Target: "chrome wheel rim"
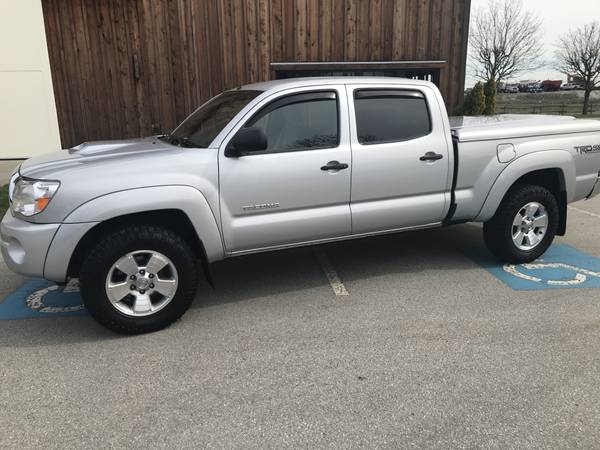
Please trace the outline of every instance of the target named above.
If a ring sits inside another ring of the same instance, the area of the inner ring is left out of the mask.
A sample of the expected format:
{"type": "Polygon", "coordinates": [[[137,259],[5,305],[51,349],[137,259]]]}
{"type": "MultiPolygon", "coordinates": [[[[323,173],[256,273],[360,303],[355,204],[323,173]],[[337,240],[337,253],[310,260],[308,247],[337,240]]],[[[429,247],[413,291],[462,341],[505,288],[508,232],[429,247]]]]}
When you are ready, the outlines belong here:
{"type": "Polygon", "coordinates": [[[175,266],[169,258],[158,252],[151,250],[141,250],[128,253],[116,261],[111,267],[106,278],[105,290],[108,298],[113,307],[126,316],[135,317],[140,317],[152,315],[166,307],[172,300],[176,293],[178,285],[178,275],[175,266]]]}
{"type": "Polygon", "coordinates": [[[537,247],[543,240],[546,235],[548,227],[548,215],[544,206],[537,202],[530,202],[522,207],[517,214],[514,219],[511,232],[513,242],[519,250],[529,251],[537,247]]]}

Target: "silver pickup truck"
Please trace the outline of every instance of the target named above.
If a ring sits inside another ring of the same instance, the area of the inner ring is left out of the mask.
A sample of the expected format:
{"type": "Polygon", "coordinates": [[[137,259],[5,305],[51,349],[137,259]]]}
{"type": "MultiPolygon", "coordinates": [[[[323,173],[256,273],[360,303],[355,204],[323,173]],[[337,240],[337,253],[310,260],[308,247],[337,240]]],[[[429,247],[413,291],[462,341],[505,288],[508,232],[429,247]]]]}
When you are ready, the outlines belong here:
{"type": "Polygon", "coordinates": [[[211,262],[239,255],[474,221],[484,223],[484,239],[492,253],[503,261],[517,263],[535,260],[546,250],[556,235],[566,234],[568,204],[600,193],[600,122],[561,117],[521,116],[449,119],[439,90],[429,82],[391,78],[342,78],[284,79],[250,85],[220,94],[196,110],[169,135],[130,140],[88,143],[28,160],[13,174],[10,184],[10,209],[1,223],[2,254],[9,267],[19,273],[64,283],[70,278],[79,278],[86,309],[102,324],[122,333],[139,333],[161,329],[179,318],[192,303],[201,272],[210,278],[211,262]]]}

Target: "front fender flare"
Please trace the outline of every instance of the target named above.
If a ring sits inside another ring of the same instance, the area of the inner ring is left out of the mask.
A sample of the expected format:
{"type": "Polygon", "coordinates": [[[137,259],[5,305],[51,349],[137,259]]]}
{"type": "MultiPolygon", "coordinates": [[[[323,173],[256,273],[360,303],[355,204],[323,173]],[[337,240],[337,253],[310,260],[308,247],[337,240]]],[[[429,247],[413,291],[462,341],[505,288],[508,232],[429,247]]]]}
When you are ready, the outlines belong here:
{"type": "Polygon", "coordinates": [[[572,202],[576,189],[576,176],[575,163],[572,154],[566,150],[550,150],[526,154],[509,164],[501,173],[493,184],[481,210],[475,220],[478,222],[486,222],[492,218],[509,189],[513,186],[515,182],[524,176],[532,172],[547,169],[558,169],[562,172],[564,179],[567,198],[567,203],[572,202]]]}
{"type": "Polygon", "coordinates": [[[209,262],[216,261],[224,258],[224,248],[216,217],[205,197],[200,191],[190,186],[174,185],[166,185],[131,189],[107,194],[93,199],[81,205],[70,213],[64,220],[64,224],[92,222],[97,223],[125,215],[136,213],[167,209],[178,209],[185,213],[190,220],[199,238],[202,242],[209,262]]]}

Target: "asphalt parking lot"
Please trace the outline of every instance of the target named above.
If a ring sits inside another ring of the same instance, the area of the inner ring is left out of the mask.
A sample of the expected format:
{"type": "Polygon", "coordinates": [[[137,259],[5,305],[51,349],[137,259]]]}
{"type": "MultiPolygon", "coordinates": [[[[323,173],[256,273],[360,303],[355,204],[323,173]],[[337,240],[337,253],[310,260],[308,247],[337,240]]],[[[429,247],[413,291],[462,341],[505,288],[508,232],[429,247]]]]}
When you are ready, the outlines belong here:
{"type": "MultiPolygon", "coordinates": [[[[592,282],[599,268],[580,266],[600,259],[600,199],[570,207],[569,235],[557,240],[555,265],[514,269],[540,281],[529,281],[527,291],[511,285],[514,276],[488,257],[478,225],[467,225],[238,258],[215,265],[216,291],[203,284],[194,306],[177,324],[159,333],[123,338],[105,330],[80,310],[71,318],[50,312],[31,318],[0,320],[0,447],[69,447],[352,448],[435,448],[596,447],[600,441],[600,353],[600,291],[592,282]]],[[[7,299],[20,302],[13,292],[30,281],[12,274],[0,263],[0,318],[7,299]]]]}

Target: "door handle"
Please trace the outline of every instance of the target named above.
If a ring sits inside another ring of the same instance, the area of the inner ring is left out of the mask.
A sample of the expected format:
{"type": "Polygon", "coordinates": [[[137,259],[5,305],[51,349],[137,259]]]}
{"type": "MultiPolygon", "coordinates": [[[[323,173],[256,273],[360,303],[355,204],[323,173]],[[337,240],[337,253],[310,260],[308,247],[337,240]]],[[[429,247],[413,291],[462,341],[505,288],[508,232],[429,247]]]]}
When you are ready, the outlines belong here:
{"type": "Polygon", "coordinates": [[[322,172],[323,171],[335,171],[344,170],[348,168],[348,164],[344,163],[341,163],[337,161],[331,161],[327,163],[327,165],[321,167],[322,172]]]}
{"type": "Polygon", "coordinates": [[[426,154],[420,157],[420,161],[427,161],[427,162],[431,161],[435,161],[443,159],[443,155],[442,154],[438,154],[434,152],[427,152],[426,154]]]}

